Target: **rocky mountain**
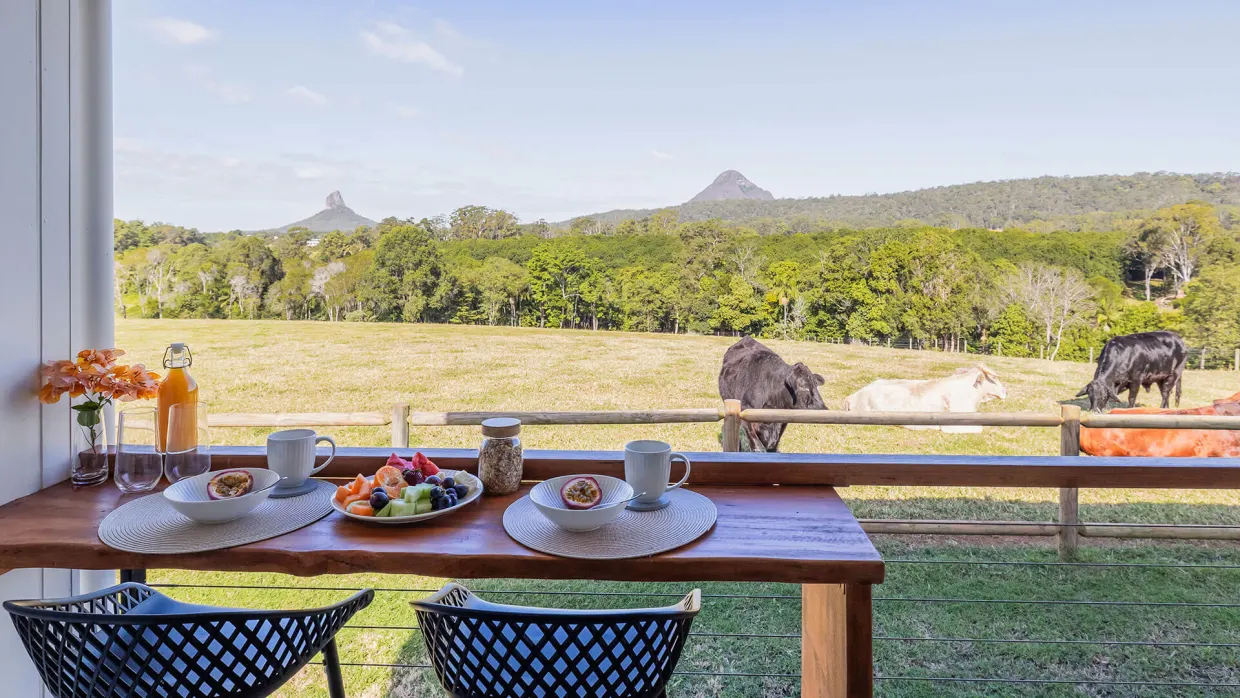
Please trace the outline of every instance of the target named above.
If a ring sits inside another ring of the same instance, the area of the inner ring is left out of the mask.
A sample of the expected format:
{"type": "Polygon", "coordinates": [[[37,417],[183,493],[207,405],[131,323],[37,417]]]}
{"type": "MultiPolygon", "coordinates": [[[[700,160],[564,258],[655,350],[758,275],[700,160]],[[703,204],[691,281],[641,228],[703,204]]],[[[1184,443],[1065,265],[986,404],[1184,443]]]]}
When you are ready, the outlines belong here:
{"type": "Polygon", "coordinates": [[[326,208],[307,218],[280,227],[269,232],[283,232],[294,227],[304,227],[312,232],[321,233],[337,230],[350,231],[360,226],[375,226],[376,222],[357,213],[346,205],[340,191],[334,191],[326,197],[326,208]]]}
{"type": "Polygon", "coordinates": [[[759,200],[774,200],[772,193],[759,187],[739,172],[735,170],[727,170],[717,176],[712,183],[692,198],[688,203],[711,201],[746,199],[759,200]]]}

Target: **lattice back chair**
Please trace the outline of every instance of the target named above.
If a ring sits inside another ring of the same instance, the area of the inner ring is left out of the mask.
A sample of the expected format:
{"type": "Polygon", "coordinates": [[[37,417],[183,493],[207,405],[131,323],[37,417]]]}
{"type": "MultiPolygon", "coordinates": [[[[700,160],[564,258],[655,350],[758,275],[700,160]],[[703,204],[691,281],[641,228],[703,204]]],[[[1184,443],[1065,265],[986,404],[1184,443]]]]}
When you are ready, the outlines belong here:
{"type": "Polygon", "coordinates": [[[51,695],[63,698],[261,698],[275,691],[322,651],[331,698],[345,698],[334,636],[355,613],[372,603],[374,592],[366,589],[335,605],[311,610],[267,611],[212,607],[178,602],[144,585],[129,582],[91,594],[57,600],[5,602],[4,606],[51,695]]]}
{"type": "Polygon", "coordinates": [[[581,698],[597,696],[611,698],[658,698],[666,696],[665,687],[675,668],[701,603],[700,590],[694,590],[676,605],[663,608],[601,611],[561,610],[495,604],[481,600],[464,587],[451,582],[433,596],[413,602],[430,659],[444,689],[454,698],[581,698]]]}

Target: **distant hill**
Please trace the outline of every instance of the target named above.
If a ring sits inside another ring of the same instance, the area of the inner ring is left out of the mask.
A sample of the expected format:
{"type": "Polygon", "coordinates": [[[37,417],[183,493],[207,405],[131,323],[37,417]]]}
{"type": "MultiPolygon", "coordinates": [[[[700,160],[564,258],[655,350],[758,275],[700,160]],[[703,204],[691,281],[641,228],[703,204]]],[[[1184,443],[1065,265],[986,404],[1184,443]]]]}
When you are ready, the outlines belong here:
{"type": "MultiPolygon", "coordinates": [[[[1098,227],[1106,222],[1088,218],[1101,213],[1151,210],[1197,198],[1216,205],[1240,206],[1240,173],[1180,174],[1163,172],[1073,177],[1045,177],[962,184],[895,193],[801,198],[727,198],[720,200],[695,200],[669,208],[678,211],[681,222],[716,218],[741,221],[767,219],[824,221],[851,227],[888,226],[904,220],[919,220],[925,223],[957,227],[998,228],[1020,226],[1039,221],[1098,227]]],[[[593,218],[613,225],[626,219],[641,219],[661,209],[623,209],[594,214],[593,218]]]]}
{"type": "Polygon", "coordinates": [[[307,218],[265,232],[284,232],[293,227],[304,227],[312,232],[323,233],[335,230],[351,231],[360,226],[372,227],[376,225],[375,221],[358,214],[346,205],[340,192],[334,190],[326,199],[326,208],[307,218]]]}
{"type": "Polygon", "coordinates": [[[688,203],[744,199],[763,200],[774,200],[772,193],[759,187],[736,170],[727,170],[717,176],[712,183],[692,198],[688,203]]]}

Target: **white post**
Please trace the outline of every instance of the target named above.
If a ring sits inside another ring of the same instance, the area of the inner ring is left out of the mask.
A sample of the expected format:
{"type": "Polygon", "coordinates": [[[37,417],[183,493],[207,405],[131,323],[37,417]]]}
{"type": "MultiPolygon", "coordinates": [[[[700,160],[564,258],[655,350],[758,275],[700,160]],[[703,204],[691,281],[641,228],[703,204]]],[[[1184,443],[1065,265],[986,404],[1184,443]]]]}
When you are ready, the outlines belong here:
{"type": "MultiPolygon", "coordinates": [[[[72,232],[71,323],[72,344],[76,349],[114,346],[113,251],[113,165],[111,0],[69,0],[70,111],[69,116],[69,137],[72,232]]],[[[84,593],[116,584],[117,578],[114,571],[80,571],[74,593],[84,593]]]]}

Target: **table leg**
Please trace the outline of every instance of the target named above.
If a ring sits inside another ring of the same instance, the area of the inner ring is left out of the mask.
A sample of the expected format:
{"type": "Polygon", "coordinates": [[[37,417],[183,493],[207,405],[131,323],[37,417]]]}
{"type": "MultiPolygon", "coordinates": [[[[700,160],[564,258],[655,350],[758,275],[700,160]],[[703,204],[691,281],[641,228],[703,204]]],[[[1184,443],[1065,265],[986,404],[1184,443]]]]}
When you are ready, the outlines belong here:
{"type": "Polygon", "coordinates": [[[869,584],[802,585],[802,698],[870,698],[873,692],[872,625],[871,588],[869,584]]]}
{"type": "Polygon", "coordinates": [[[147,571],[144,569],[123,569],[119,571],[119,577],[120,583],[127,583],[131,582],[145,584],[147,580],[147,571]]]}

